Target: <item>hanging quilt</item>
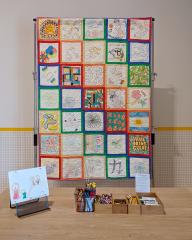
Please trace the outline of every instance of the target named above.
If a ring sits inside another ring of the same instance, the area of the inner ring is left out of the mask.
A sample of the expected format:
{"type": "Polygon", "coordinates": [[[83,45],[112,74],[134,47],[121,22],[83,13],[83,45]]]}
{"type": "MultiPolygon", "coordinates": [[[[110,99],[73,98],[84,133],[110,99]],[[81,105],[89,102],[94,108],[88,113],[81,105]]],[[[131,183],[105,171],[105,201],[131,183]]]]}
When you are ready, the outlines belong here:
{"type": "Polygon", "coordinates": [[[37,56],[38,96],[39,164],[46,167],[48,179],[67,180],[96,179],[122,179],[134,177],[136,173],[150,173],[152,156],[151,141],[151,74],[152,70],[151,63],[152,37],[152,18],[59,18],[39,17],[36,22],[37,40],[37,56]]]}

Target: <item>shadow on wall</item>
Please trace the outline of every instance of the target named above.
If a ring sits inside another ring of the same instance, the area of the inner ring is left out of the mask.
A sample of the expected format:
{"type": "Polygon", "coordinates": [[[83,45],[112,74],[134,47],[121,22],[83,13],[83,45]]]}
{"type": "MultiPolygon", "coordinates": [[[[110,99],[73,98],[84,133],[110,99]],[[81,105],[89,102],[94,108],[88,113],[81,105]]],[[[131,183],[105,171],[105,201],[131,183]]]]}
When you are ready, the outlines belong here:
{"type": "MultiPolygon", "coordinates": [[[[167,186],[165,187],[171,186],[171,187],[175,185],[176,169],[174,158],[179,154],[177,144],[174,137],[174,133],[171,131],[159,131],[155,130],[155,134],[156,138],[155,145],[153,149],[153,166],[154,182],[154,186],[167,186]]],[[[175,92],[173,88],[154,88],[153,93],[153,124],[155,128],[160,127],[170,127],[174,126],[175,112],[175,92]]]]}

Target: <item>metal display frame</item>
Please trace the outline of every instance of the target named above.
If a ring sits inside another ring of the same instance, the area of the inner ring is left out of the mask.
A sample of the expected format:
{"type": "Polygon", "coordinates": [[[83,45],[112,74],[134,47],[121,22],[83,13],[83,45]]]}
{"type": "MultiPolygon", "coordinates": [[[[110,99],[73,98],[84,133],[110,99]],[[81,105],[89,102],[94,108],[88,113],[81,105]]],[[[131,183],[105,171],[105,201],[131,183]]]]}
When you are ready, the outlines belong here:
{"type": "MultiPolygon", "coordinates": [[[[33,18],[34,28],[34,67],[33,71],[34,91],[34,167],[38,167],[39,163],[39,152],[38,133],[39,126],[38,121],[38,75],[37,48],[37,39],[37,18],[33,18]]],[[[150,55],[151,61],[150,59],[151,73],[151,111],[151,152],[152,152],[150,160],[150,169],[151,185],[154,186],[154,179],[153,158],[153,146],[155,143],[155,137],[153,121],[153,104],[154,84],[157,75],[158,74],[154,72],[154,26],[155,18],[152,18],[151,31],[151,42],[150,55]]],[[[83,179],[80,181],[84,181],[85,183],[89,182],[89,179],[83,179]]],[[[101,179],[105,181],[111,180],[109,179],[101,179]]],[[[130,178],[125,179],[130,181],[130,178]]],[[[58,179],[58,181],[64,181],[59,179],[58,179]]]]}

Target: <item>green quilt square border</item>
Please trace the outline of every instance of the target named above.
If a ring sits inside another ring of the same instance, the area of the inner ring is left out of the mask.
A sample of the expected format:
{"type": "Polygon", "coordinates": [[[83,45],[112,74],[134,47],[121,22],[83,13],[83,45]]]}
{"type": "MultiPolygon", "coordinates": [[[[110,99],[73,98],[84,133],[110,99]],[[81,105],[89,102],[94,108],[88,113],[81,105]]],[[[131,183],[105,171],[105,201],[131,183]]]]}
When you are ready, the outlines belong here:
{"type": "Polygon", "coordinates": [[[83,116],[84,118],[82,110],[78,110],[68,109],[66,110],[60,110],[60,119],[61,119],[60,121],[61,125],[60,123],[61,134],[66,134],[70,133],[68,134],[72,134],[75,133],[73,134],[78,133],[83,133],[83,121],[84,123],[83,116]],[[67,132],[63,131],[63,127],[62,114],[64,112],[80,112],[81,114],[81,131],[69,131],[67,132]]]}
{"type": "Polygon", "coordinates": [[[43,87],[44,88],[40,87],[38,91],[38,110],[60,110],[60,88],[58,87],[45,87],[47,88],[43,87]],[[59,94],[58,95],[58,99],[59,97],[58,101],[59,105],[58,108],[41,108],[41,90],[57,90],[59,94]]]}
{"type": "Polygon", "coordinates": [[[86,133],[88,132],[83,132],[84,138],[83,136],[84,140],[84,156],[102,156],[100,155],[106,156],[106,143],[107,139],[106,137],[106,133],[101,132],[100,134],[100,132],[94,133],[96,132],[92,132],[86,133]],[[93,153],[87,154],[86,151],[86,135],[103,135],[104,137],[104,152],[102,153],[93,153]]]}
{"type": "Polygon", "coordinates": [[[131,87],[129,88],[134,87],[132,88],[139,87],[151,87],[151,71],[152,73],[151,69],[151,65],[150,64],[146,64],[144,63],[142,64],[128,64],[128,87],[131,87]],[[132,66],[148,66],[149,68],[149,84],[145,85],[140,85],[142,84],[138,85],[130,85],[130,67],[132,66]]]}
{"type": "Polygon", "coordinates": [[[129,172],[128,165],[129,167],[128,162],[128,156],[126,155],[124,156],[120,155],[122,156],[118,155],[113,155],[115,156],[111,155],[108,155],[106,158],[106,178],[109,179],[124,179],[128,178],[128,170],[129,172]],[[124,177],[109,177],[108,172],[108,158],[126,158],[126,176],[124,177]]]}
{"type": "Polygon", "coordinates": [[[106,43],[106,60],[105,64],[128,64],[128,42],[125,40],[107,40],[106,43]],[[108,59],[108,43],[122,43],[126,44],[126,61],[124,62],[109,62],[108,59]]]}
{"type": "Polygon", "coordinates": [[[106,18],[84,18],[83,21],[83,40],[106,40],[106,18]],[[104,29],[103,28],[104,36],[103,38],[86,38],[85,35],[85,20],[88,19],[102,19],[104,21],[104,25],[103,27],[104,29]]]}

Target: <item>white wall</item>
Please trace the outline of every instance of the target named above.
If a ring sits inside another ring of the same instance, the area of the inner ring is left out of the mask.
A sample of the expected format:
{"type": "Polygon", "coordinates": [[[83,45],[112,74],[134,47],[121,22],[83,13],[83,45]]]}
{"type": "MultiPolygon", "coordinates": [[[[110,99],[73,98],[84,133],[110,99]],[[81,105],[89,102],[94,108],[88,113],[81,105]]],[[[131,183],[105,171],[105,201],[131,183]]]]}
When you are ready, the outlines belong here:
{"type": "Polygon", "coordinates": [[[191,76],[192,64],[191,58],[192,54],[192,49],[191,45],[192,41],[192,1],[188,0],[126,0],[97,0],[93,1],[89,0],[26,0],[8,1],[0,0],[0,74],[0,109],[1,113],[0,122],[0,127],[33,127],[33,82],[32,78],[33,64],[33,18],[37,16],[88,17],[136,17],[151,16],[155,18],[155,70],[158,74],[158,78],[155,84],[154,99],[154,116],[155,126],[190,126],[192,122],[192,115],[190,98],[192,86],[192,78],[191,76]]]}

